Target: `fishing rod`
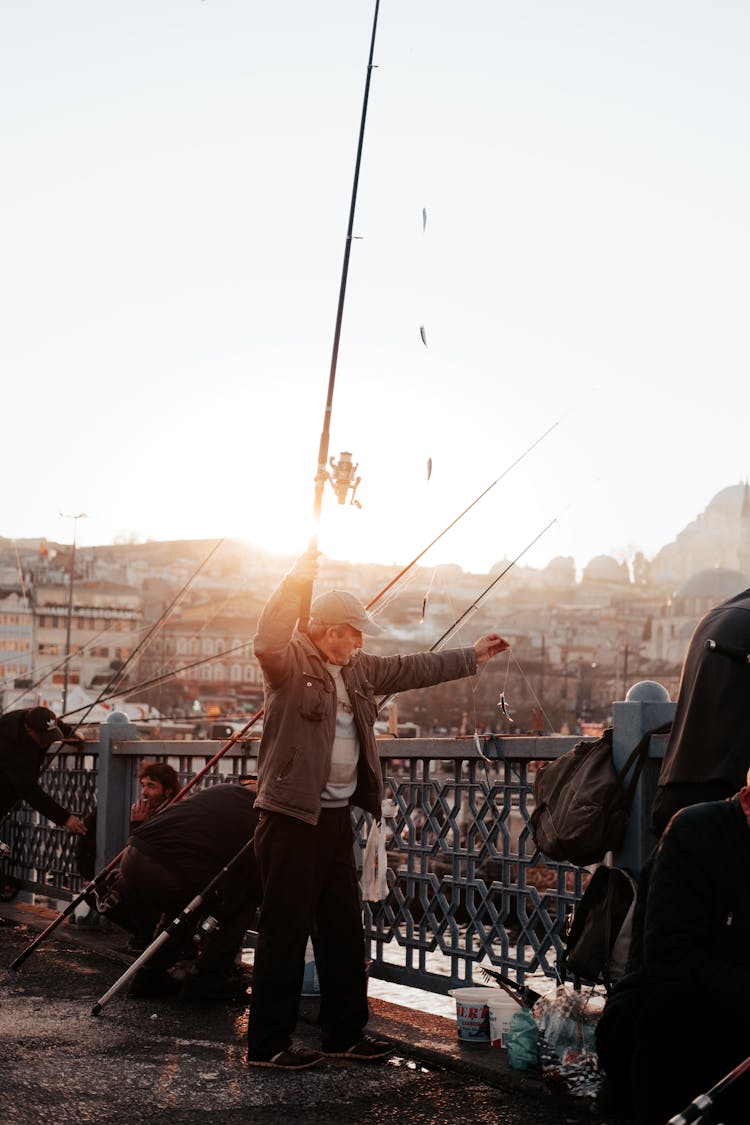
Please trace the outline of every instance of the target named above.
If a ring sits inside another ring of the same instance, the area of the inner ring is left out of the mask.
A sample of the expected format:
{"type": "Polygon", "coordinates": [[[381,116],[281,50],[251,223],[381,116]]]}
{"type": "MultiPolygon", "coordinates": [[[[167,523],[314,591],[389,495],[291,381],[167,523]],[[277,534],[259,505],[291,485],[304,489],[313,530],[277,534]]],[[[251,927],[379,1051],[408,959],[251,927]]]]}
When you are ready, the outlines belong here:
{"type": "MultiPolygon", "coordinates": [[[[98,899],[98,889],[120,861],[126,849],[124,847],[71,901],[49,924],[18,956],[9,967],[13,970],[18,970],[39,945],[59,927],[65,919],[75,911],[76,907],[93,895],[98,899]]],[[[235,732],[220,749],[185,785],[178,793],[161,807],[160,812],[184,798],[188,793],[218,762],[231,747],[240,740],[263,715],[263,708],[251,716],[243,728],[235,732]]]]}
{"type": "MultiPolygon", "coordinates": [[[[170,938],[196,911],[212,888],[245,853],[253,843],[252,837],[243,847],[214,878],[203,891],[192,900],[154,940],[151,944],[98,1001],[90,1011],[93,1016],[99,1015],[103,1007],[170,938]]],[[[530,548],[558,521],[556,517],[546,525],[486,588],[457,621],[435,643],[429,651],[437,651],[442,645],[457,629],[466,617],[477,608],[481,601],[530,548]]],[[[493,978],[521,1004],[530,1007],[538,995],[527,988],[513,990],[511,981],[499,974],[492,973],[493,978]]],[[[377,602],[394,583],[390,583],[368,604],[368,608],[377,602]]],[[[211,766],[209,762],[185,789],[190,788],[211,766]]],[[[264,714],[262,709],[250,721],[250,726],[264,714]]],[[[242,732],[237,732],[230,741],[228,745],[242,737],[242,732]]],[[[228,747],[224,747],[217,755],[216,759],[222,755],[228,747]]],[[[387,700],[380,700],[380,709],[387,700]]],[[[178,794],[173,800],[178,800],[182,794],[178,794]]]]}
{"type": "MultiPolygon", "coordinates": [[[[393,587],[421,558],[477,504],[517,465],[560,424],[556,421],[530,445],[490,484],[460,513],[409,563],[388,583],[378,596],[379,599],[393,587]]],[[[373,602],[369,602],[365,608],[368,609],[372,606],[373,602]]]]}
{"type": "Polygon", "coordinates": [[[219,883],[230,871],[252,848],[254,840],[254,834],[243,846],[221,869],[199,893],[195,895],[165,929],[161,930],[154,940],[99,999],[91,1009],[91,1016],[98,1016],[103,1008],[112,998],[164,944],[188,922],[219,883]]]}
{"type": "MultiPolygon", "coordinates": [[[[53,665],[47,667],[41,676],[27,687],[20,691],[18,695],[12,699],[8,705],[2,709],[4,713],[13,709],[14,705],[30,693],[33,692],[67,663],[75,657],[79,656],[95,644],[104,636],[111,631],[118,622],[114,621],[94,635],[86,644],[79,646],[74,653],[71,653],[53,665]]],[[[14,674],[0,681],[0,686],[4,686],[17,678],[14,674]]]]}
{"type": "MultiPolygon", "coordinates": [[[[248,641],[224,650],[220,653],[205,657],[175,669],[170,672],[166,672],[136,684],[121,688],[98,700],[97,703],[104,705],[111,700],[134,695],[151,687],[164,683],[186,671],[223,659],[232,654],[252,646],[253,641],[248,641]]],[[[86,704],[74,711],[67,712],[69,717],[93,705],[86,704]]],[[[81,725],[80,721],[77,725],[81,725]]]]}
{"type": "MultiPolygon", "coordinates": [[[[66,907],[28,947],[21,952],[11,965],[11,969],[18,969],[26,960],[38,945],[61,924],[87,896],[95,891],[119,862],[125,848],[98,873],[93,879],[66,907]]],[[[217,752],[183,788],[169,803],[180,800],[206,775],[227,752],[227,750],[243,739],[246,733],[258,722],[263,718],[264,708],[254,713],[242,729],[234,732],[233,734],[217,752]]],[[[436,651],[460,626],[463,621],[471,613],[476,610],[481,600],[488,594],[516,563],[520,559],[525,555],[551,526],[557,521],[557,517],[554,518],[518,554],[489,585],[450,628],[435,643],[430,651],[436,651]]],[[[377,603],[393,584],[389,583],[368,603],[368,608],[377,603]]],[[[217,657],[208,657],[203,660],[197,660],[195,664],[205,664],[217,657]]],[[[387,696],[379,702],[379,711],[388,700],[390,696],[387,696]]],[[[161,679],[170,677],[155,677],[161,679]]],[[[169,675],[177,675],[176,672],[169,675]]],[[[196,665],[188,665],[192,667],[196,665]]]]}
{"type": "MultiPolygon", "coordinates": [[[[557,422],[538,438],[522,453],[487,487],[465,508],[448,525],[366,604],[365,608],[370,611],[392,588],[419,560],[432,547],[450,530],[501,480],[557,426],[557,422]]],[[[223,659],[230,654],[248,647],[253,642],[247,642],[224,651],[218,655],[201,659],[172,671],[128,687],[118,692],[113,692],[98,702],[107,702],[111,699],[133,694],[167,681],[183,672],[218,659],[223,659]]],[[[493,582],[484,593],[489,591],[522,556],[556,521],[552,520],[539,534],[493,582]]],[[[443,637],[447,639],[458,627],[458,623],[443,637]]],[[[464,616],[468,615],[476,607],[470,607],[464,616]]],[[[485,595],[481,594],[476,604],[485,595]]],[[[67,714],[72,715],[78,713],[74,711],[67,714]]]]}
{"type": "MultiPolygon", "coordinates": [[[[65,919],[71,915],[79,904],[86,900],[91,895],[96,894],[99,887],[105,882],[107,877],[119,862],[124,852],[124,847],[73,899],[65,908],[18,956],[9,967],[17,971],[39,945],[59,927],[65,919]]],[[[183,798],[213,767],[236,742],[240,741],[249,730],[263,717],[265,708],[262,708],[251,717],[242,729],[234,733],[220,749],[165,807],[183,798]]],[[[370,608],[379,601],[391,584],[389,584],[367,604],[370,608]]],[[[519,554],[514,562],[522,556],[544,532],[543,532],[519,554]]],[[[210,657],[194,663],[199,664],[207,663],[217,657],[210,657]]],[[[454,631],[453,626],[441,641],[454,631]]],[[[378,706],[382,707],[387,699],[383,699],[378,706]]],[[[492,586],[496,584],[501,575],[493,581],[492,586]]],[[[169,677],[156,677],[160,680],[169,677]]],[[[503,573],[510,569],[511,563],[503,573]]],[[[177,671],[169,675],[177,675],[177,671]]],[[[136,689],[130,689],[129,693],[136,689]]]]}
{"type": "MultiPolygon", "coordinates": [[[[519,560],[557,521],[556,516],[542,529],[490,583],[471,604],[438,639],[430,648],[428,652],[438,652],[443,646],[461,627],[467,617],[474,613],[481,602],[519,560]]],[[[389,695],[381,698],[377,703],[378,713],[394,696],[389,695]]]]}
{"type": "MultiPolygon", "coordinates": [[[[438,542],[535,448],[560,424],[556,421],[504,469],[502,473],[459,513],[405,566],[366,604],[365,609],[370,610],[406,575],[433,546],[438,542]]],[[[202,659],[118,691],[112,692],[96,702],[105,703],[112,699],[134,694],[167,681],[180,673],[219,659],[224,659],[228,654],[247,648],[251,641],[231,648],[215,656],[202,659]]],[[[82,707],[77,710],[67,712],[69,717],[86,708],[82,707]]]]}
{"type": "Polygon", "coordinates": [[[689,1125],[706,1121],[715,1121],[716,1119],[712,1111],[716,1109],[717,1100],[732,1086],[750,1070],[750,1055],[706,1092],[697,1096],[679,1113],[669,1119],[668,1125],[689,1125]]]}
{"type": "MultiPolygon", "coordinates": [[[[34,691],[47,679],[76,656],[82,653],[113,628],[115,621],[94,636],[87,644],[79,647],[75,653],[69,653],[64,659],[53,666],[38,680],[19,694],[3,712],[4,713],[12,709],[13,705],[29,692],[34,691]]],[[[50,753],[45,755],[41,772],[46,771],[54,760],[62,751],[64,746],[76,747],[80,748],[80,739],[68,736],[58,741],[55,749],[50,753]]],[[[0,819],[4,820],[11,816],[22,803],[20,798],[0,819]]],[[[75,725],[80,726],[84,720],[75,725]]],[[[84,706],[78,710],[85,710],[84,706]]]]}
{"type": "MultiPolygon", "coordinates": [[[[103,701],[109,688],[123,677],[128,666],[139,652],[153,639],[166,622],[168,618],[200,572],[207,564],[224,541],[223,537],[216,542],[207,555],[177,593],[171,602],[141,640],[119,669],[115,671],[94,701],[75,710],[65,712],[60,718],[64,720],[67,716],[77,715],[80,710],[84,712],[83,716],[73,725],[74,731],[83,724],[93,708],[103,701]]],[[[43,771],[48,769],[55,758],[60,754],[62,747],[68,744],[77,745],[78,740],[68,736],[59,742],[56,749],[44,759],[43,771]]],[[[70,653],[62,663],[67,664],[74,654],[70,653]]],[[[17,802],[7,815],[11,814],[20,802],[17,802]]],[[[129,689],[121,694],[128,694],[134,689],[129,689]]]]}
{"type": "MultiPolygon", "coordinates": [[[[359,178],[367,113],[379,8],[379,0],[375,0],[374,12],[358,140],[340,285],[326,402],[319,446],[313,509],[313,528],[308,551],[315,556],[318,548],[318,530],[326,481],[330,479],[339,503],[343,505],[351,489],[350,503],[358,504],[354,497],[359,481],[355,476],[357,466],[352,463],[352,453],[341,452],[338,464],[330,459],[330,474],[329,462],[330,423],[346,292],[359,178]]],[[[312,595],[312,582],[303,594],[299,622],[303,630],[308,622],[312,595]]]]}
{"type": "Polygon", "coordinates": [[[430,651],[438,651],[462,626],[467,617],[474,613],[484,599],[501,580],[516,564],[546,533],[558,521],[558,517],[554,517],[503,569],[488,585],[480,594],[440,637],[430,651]]]}
{"type": "MultiPolygon", "coordinates": [[[[184,584],[150,629],[137,645],[120,667],[116,670],[102,689],[99,695],[86,709],[81,708],[77,710],[84,710],[84,716],[74,725],[79,726],[83,724],[91,710],[101,702],[107,693],[117,682],[122,680],[128,667],[139,653],[143,650],[164,626],[167,620],[203,568],[205,567],[224,541],[223,537],[217,541],[203,560],[184,584]]],[[[76,710],[65,714],[77,714],[76,710]]]]}

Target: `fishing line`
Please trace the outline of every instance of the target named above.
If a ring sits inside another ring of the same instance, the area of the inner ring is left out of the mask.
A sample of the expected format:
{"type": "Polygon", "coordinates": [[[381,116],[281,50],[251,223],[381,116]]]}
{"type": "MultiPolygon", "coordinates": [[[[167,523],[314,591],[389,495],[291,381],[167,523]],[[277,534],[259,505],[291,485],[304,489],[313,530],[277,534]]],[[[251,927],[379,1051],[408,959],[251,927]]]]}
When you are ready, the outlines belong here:
{"type": "MultiPolygon", "coordinates": [[[[170,672],[162,674],[134,685],[110,692],[109,694],[96,700],[94,704],[87,705],[66,713],[67,716],[71,716],[99,704],[104,705],[112,699],[120,698],[125,695],[134,694],[177,677],[183,672],[188,671],[223,658],[230,654],[244,650],[253,645],[253,641],[251,640],[227,649],[221,654],[209,656],[182,666],[170,672]]],[[[76,724],[78,726],[82,725],[83,720],[79,720],[76,724]]]]}
{"type": "Polygon", "coordinates": [[[69,712],[62,716],[77,714],[79,710],[85,710],[82,718],[76,722],[76,726],[83,725],[89,712],[107,696],[107,692],[123,679],[128,667],[139,653],[155,638],[164,626],[168,618],[183,598],[194,580],[224,542],[223,536],[214,545],[200,564],[194,571],[175,596],[172,601],[147,633],[136,646],[121,666],[114,673],[95,700],[88,706],[88,710],[82,708],[69,712]]]}
{"type": "MultiPolygon", "coordinates": [[[[367,610],[378,600],[410,570],[435,545],[502,480],[526,457],[560,424],[556,421],[508,465],[498,477],[494,480],[478,495],[448,524],[403,568],[394,577],[375,598],[366,605],[367,610]]],[[[515,564],[511,563],[508,569],[515,564]]]]}
{"type": "Polygon", "coordinates": [[[437,651],[462,628],[466,621],[478,608],[481,603],[491,591],[523,556],[544,536],[551,527],[558,522],[558,517],[554,517],[500,572],[452,625],[446,630],[436,642],[431,651],[437,651]]]}
{"type": "MultiPolygon", "coordinates": [[[[187,644],[198,640],[206,630],[219,616],[233,599],[241,594],[247,587],[253,576],[248,575],[240,585],[228,593],[224,600],[218,604],[213,614],[205,618],[200,628],[184,638],[187,644]]],[[[213,654],[217,660],[234,650],[225,649],[220,653],[213,654]]],[[[163,660],[161,666],[154,671],[154,675],[159,675],[166,668],[163,660]]]]}
{"type": "MultiPolygon", "coordinates": [[[[45,665],[36,670],[43,672],[40,678],[24,689],[12,700],[8,706],[2,709],[2,713],[12,709],[13,705],[19,701],[30,692],[34,692],[52,675],[73,659],[79,656],[113,630],[120,622],[114,620],[92,638],[53,666],[45,665]]],[[[19,677],[11,676],[0,682],[5,684],[19,677]]],[[[142,626],[139,632],[144,632],[149,626],[142,626]]]]}
{"type": "Polygon", "coordinates": [[[554,733],[558,733],[546,712],[541,701],[534,690],[520,663],[513,653],[510,654],[534,701],[538,707],[550,729],[554,733]]]}

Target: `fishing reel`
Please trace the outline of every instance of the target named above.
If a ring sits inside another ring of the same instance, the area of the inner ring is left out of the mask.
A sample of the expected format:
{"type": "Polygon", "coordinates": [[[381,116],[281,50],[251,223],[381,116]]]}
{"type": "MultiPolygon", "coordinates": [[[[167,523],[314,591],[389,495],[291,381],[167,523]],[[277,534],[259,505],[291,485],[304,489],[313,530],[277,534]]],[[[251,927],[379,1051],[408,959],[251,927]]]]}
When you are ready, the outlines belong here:
{"type": "Polygon", "coordinates": [[[207,915],[201,919],[197,926],[193,938],[194,942],[201,948],[211,936],[220,929],[220,923],[213,915],[207,915]]]}
{"type": "Polygon", "coordinates": [[[339,505],[344,505],[351,489],[351,495],[349,503],[361,509],[361,504],[355,498],[355,494],[362,477],[355,477],[358,466],[352,463],[352,453],[344,451],[340,453],[338,464],[332,456],[329,460],[330,471],[328,478],[336,495],[339,505]]]}

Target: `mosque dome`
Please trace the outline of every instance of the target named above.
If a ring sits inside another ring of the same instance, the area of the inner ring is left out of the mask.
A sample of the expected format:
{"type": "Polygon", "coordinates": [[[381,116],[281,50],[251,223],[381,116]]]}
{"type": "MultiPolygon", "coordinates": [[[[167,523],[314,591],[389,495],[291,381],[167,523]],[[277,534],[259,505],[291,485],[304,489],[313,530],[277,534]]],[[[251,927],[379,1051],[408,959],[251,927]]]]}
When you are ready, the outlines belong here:
{"type": "Polygon", "coordinates": [[[747,487],[747,482],[739,482],[739,483],[725,487],[716,494],[706,507],[705,513],[730,515],[735,518],[740,514],[747,487]]]}
{"type": "Polygon", "coordinates": [[[576,571],[574,558],[571,556],[556,556],[549,562],[545,568],[545,573],[550,577],[564,582],[571,585],[575,583],[575,577],[576,571]]]}
{"type": "Polygon", "coordinates": [[[600,555],[593,558],[583,570],[583,580],[612,583],[621,583],[630,581],[626,565],[618,563],[614,557],[607,555],[600,555]]]}
{"type": "Polygon", "coordinates": [[[726,568],[717,567],[699,571],[693,575],[682,585],[677,594],[677,598],[713,598],[716,603],[733,596],[750,586],[750,579],[740,571],[726,568]]]}

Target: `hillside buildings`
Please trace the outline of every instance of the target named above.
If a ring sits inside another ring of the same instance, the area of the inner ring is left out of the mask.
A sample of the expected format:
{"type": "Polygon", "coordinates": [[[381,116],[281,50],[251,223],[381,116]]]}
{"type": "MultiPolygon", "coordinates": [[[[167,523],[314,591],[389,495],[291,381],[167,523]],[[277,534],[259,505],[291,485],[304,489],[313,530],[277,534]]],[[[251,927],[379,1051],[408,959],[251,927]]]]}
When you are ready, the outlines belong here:
{"type": "MultiPolygon", "coordinates": [[[[40,702],[60,711],[78,701],[101,698],[111,710],[124,698],[176,718],[246,715],[262,705],[262,680],[251,644],[261,606],[292,559],[269,556],[237,541],[128,544],[77,549],[74,556],[64,545],[0,540],[0,682],[3,709],[40,702]]],[[[613,704],[638,679],[658,679],[675,696],[681,663],[693,626],[707,609],[750,585],[750,488],[742,483],[721,490],[700,515],[649,561],[640,553],[627,562],[604,555],[591,559],[578,578],[572,558],[557,558],[541,570],[516,565],[468,618],[465,630],[449,642],[461,644],[487,630],[500,630],[512,640],[512,653],[475,680],[398,697],[399,719],[413,721],[422,732],[573,730],[588,722],[607,722],[613,704]],[[509,716],[497,709],[501,692],[510,703],[509,716]]],[[[413,568],[406,580],[389,591],[376,610],[388,633],[377,641],[376,651],[429,649],[508,563],[501,559],[489,575],[468,574],[456,566],[413,568]]],[[[393,568],[324,560],[318,588],[345,587],[367,601],[393,579],[393,568]]]]}

